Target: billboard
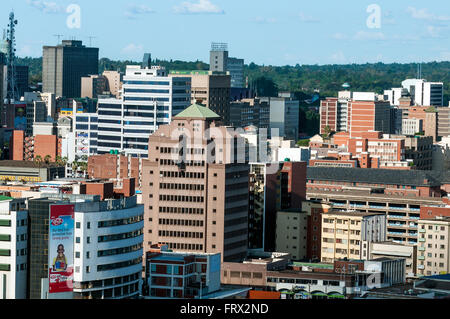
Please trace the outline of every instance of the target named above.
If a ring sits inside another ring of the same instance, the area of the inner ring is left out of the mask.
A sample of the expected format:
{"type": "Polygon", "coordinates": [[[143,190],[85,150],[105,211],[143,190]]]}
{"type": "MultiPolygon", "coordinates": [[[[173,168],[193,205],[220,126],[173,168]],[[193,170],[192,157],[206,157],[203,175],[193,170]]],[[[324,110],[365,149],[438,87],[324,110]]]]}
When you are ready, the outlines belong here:
{"type": "Polygon", "coordinates": [[[50,205],[49,236],[49,294],[56,293],[70,292],[73,291],[73,276],[74,254],[74,205],[50,205]]]}

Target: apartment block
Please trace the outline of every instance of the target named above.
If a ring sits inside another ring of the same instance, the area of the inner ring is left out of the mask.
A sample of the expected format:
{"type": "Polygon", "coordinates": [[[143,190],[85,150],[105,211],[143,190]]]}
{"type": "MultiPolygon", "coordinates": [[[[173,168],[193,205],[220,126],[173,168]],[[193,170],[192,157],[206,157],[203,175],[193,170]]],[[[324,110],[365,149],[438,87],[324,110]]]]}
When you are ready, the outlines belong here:
{"type": "Polygon", "coordinates": [[[332,263],[336,260],[344,258],[358,260],[365,260],[369,259],[370,247],[370,243],[375,242],[381,242],[386,240],[386,215],[379,213],[370,213],[342,212],[332,211],[322,215],[322,242],[321,261],[327,263],[332,263]]]}
{"type": "Polygon", "coordinates": [[[433,219],[422,219],[418,221],[419,237],[417,262],[418,266],[418,273],[420,276],[424,276],[448,274],[450,270],[450,254],[449,250],[450,240],[450,217],[436,217],[433,219]]]}
{"type": "Polygon", "coordinates": [[[149,159],[143,162],[142,193],[146,212],[145,239],[144,249],[148,250],[153,245],[162,244],[175,251],[187,252],[220,253],[223,261],[240,260],[246,256],[248,240],[249,167],[245,162],[245,150],[242,138],[230,128],[216,126],[216,121],[221,121],[220,116],[209,109],[199,105],[193,105],[173,118],[172,124],[162,126],[149,139],[149,159]]]}
{"type": "Polygon", "coordinates": [[[294,210],[285,210],[277,212],[276,227],[276,251],[280,251],[288,253],[292,256],[292,260],[304,260],[307,256],[308,222],[308,214],[299,210],[292,209],[294,210]]]}

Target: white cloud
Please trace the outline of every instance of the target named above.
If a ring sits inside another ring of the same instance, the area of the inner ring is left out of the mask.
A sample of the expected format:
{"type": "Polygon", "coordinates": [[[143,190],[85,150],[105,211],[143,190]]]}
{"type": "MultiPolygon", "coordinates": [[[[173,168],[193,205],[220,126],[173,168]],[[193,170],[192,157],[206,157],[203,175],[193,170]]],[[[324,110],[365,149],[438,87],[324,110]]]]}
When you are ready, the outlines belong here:
{"type": "Polygon", "coordinates": [[[450,16],[441,16],[431,13],[426,9],[418,9],[414,7],[408,6],[407,11],[411,16],[412,18],[420,20],[436,21],[440,22],[445,21],[450,21],[450,16]]]}
{"type": "Polygon", "coordinates": [[[143,46],[139,44],[136,44],[132,43],[130,44],[129,44],[125,47],[122,49],[122,53],[125,54],[131,55],[134,54],[138,54],[143,52],[143,46]]]}
{"type": "Polygon", "coordinates": [[[65,7],[61,6],[54,2],[50,2],[39,0],[27,0],[27,3],[31,6],[43,12],[44,13],[61,13],[65,12],[65,7]]]}
{"type": "Polygon", "coordinates": [[[155,13],[155,11],[149,7],[145,5],[140,5],[132,4],[128,6],[128,7],[124,14],[126,17],[131,19],[139,17],[137,16],[139,15],[155,13]]]}
{"type": "Polygon", "coordinates": [[[198,0],[198,2],[190,2],[186,1],[180,4],[179,6],[175,6],[174,9],[175,13],[184,14],[224,14],[225,12],[216,5],[215,5],[209,0],[198,0]]]}
{"type": "Polygon", "coordinates": [[[318,19],[314,18],[311,16],[307,15],[302,12],[300,12],[299,15],[300,21],[307,23],[316,23],[321,22],[318,19]]]}

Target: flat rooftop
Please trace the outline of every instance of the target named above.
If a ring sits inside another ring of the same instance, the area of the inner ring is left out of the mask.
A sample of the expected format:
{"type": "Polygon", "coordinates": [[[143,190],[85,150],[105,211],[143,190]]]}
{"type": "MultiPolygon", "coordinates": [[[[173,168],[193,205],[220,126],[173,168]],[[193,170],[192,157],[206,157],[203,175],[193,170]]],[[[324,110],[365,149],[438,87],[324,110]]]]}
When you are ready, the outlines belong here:
{"type": "Polygon", "coordinates": [[[47,164],[44,161],[39,164],[35,162],[31,161],[18,161],[6,160],[4,161],[0,161],[0,167],[24,168],[48,168],[63,167],[65,166],[60,166],[55,163],[51,163],[47,164]]]}

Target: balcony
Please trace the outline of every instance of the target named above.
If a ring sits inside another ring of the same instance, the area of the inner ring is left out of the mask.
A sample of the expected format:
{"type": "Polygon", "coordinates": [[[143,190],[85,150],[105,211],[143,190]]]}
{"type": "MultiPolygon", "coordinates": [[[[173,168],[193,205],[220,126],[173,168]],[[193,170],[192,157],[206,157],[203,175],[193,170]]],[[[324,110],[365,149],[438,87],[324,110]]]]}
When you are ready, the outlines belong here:
{"type": "Polygon", "coordinates": [[[425,251],[426,250],[425,247],[418,247],[418,250],[421,251],[425,251]]]}
{"type": "Polygon", "coordinates": [[[425,256],[418,256],[418,260],[425,260],[425,256]]]}
{"type": "Polygon", "coordinates": [[[425,238],[419,238],[419,242],[425,242],[426,241],[425,238]]]}

